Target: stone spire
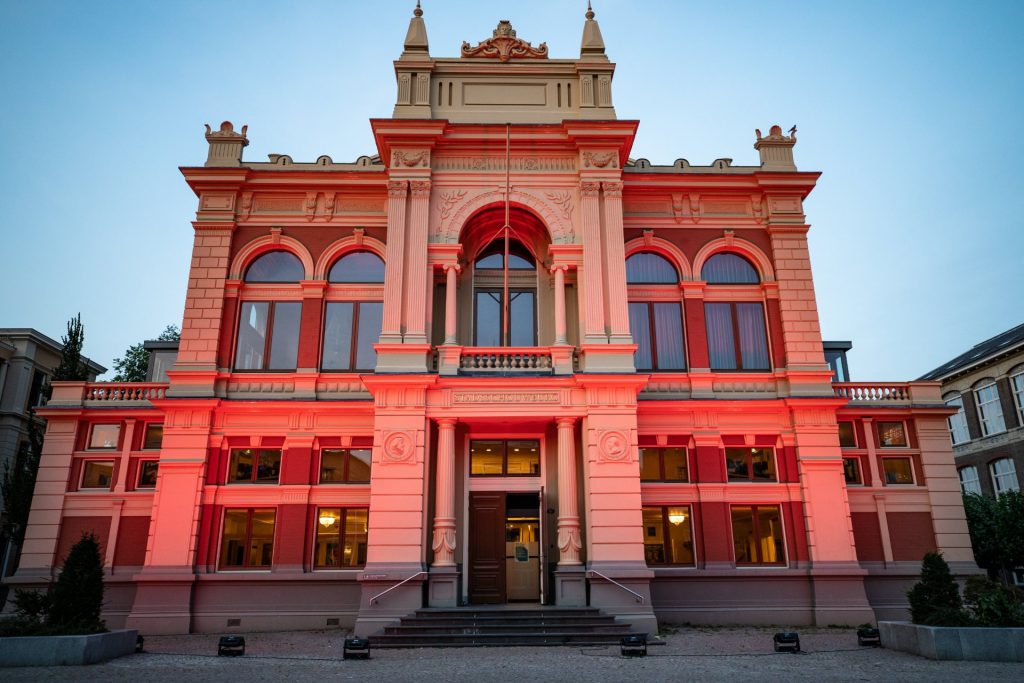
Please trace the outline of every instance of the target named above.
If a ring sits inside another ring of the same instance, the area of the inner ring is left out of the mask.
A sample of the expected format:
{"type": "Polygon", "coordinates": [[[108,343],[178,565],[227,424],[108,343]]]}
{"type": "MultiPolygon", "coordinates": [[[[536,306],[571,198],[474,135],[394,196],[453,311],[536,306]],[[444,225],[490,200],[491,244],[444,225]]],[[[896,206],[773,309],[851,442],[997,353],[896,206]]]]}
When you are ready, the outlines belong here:
{"type": "Polygon", "coordinates": [[[429,57],[429,50],[427,33],[424,20],[422,18],[423,12],[420,6],[419,0],[418,0],[413,13],[404,43],[404,49],[400,58],[415,57],[429,57]]]}
{"type": "Polygon", "coordinates": [[[596,61],[608,61],[605,52],[605,46],[598,22],[594,18],[595,14],[588,0],[588,8],[585,15],[586,19],[584,26],[581,47],[581,60],[596,61]]]}

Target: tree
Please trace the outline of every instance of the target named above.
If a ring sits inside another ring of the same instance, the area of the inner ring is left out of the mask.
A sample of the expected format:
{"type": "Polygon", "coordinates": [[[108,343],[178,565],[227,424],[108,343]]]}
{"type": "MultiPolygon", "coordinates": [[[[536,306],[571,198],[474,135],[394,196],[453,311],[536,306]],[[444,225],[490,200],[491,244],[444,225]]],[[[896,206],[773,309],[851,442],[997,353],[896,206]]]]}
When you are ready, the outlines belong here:
{"type": "Polygon", "coordinates": [[[29,514],[44,436],[43,431],[33,409],[30,407],[28,413],[28,438],[17,451],[12,462],[6,465],[2,485],[5,512],[4,535],[16,545],[20,545],[23,540],[29,514]]]}
{"type": "Polygon", "coordinates": [[[104,590],[103,571],[99,542],[92,533],[84,534],[79,541],[72,547],[64,563],[59,576],[52,589],[48,620],[49,625],[69,630],[101,631],[105,629],[101,614],[104,590]]]}
{"type": "MultiPolygon", "coordinates": [[[[145,381],[149,362],[149,353],[144,347],[144,343],[140,342],[129,347],[123,357],[114,359],[114,368],[116,373],[112,381],[121,382],[140,382],[145,381]]],[[[175,325],[168,325],[161,334],[157,337],[157,341],[176,341],[180,339],[180,330],[175,325]]]]}
{"type": "Polygon", "coordinates": [[[922,563],[921,580],[906,594],[910,603],[912,621],[916,624],[936,626],[961,626],[970,624],[970,618],[964,610],[958,585],[952,575],[948,565],[940,553],[927,553],[924,557],[922,563]]]}
{"type": "Polygon", "coordinates": [[[1016,491],[1005,491],[996,499],[976,494],[964,494],[964,505],[976,563],[987,570],[991,578],[996,578],[1014,568],[1024,565],[1024,493],[1016,491]]]}
{"type": "Polygon", "coordinates": [[[84,330],[79,313],[67,323],[67,334],[61,338],[63,347],[61,353],[61,361],[54,373],[53,380],[64,381],[84,381],[88,379],[88,367],[82,356],[82,350],[84,342],[84,330]]]}

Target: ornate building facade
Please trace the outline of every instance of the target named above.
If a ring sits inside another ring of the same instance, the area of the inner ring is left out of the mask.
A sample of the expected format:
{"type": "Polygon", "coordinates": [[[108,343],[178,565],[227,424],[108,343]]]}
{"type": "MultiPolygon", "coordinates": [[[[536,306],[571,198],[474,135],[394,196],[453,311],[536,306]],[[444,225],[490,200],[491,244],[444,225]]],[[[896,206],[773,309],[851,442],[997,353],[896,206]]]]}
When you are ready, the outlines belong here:
{"type": "Polygon", "coordinates": [[[180,348],[166,384],[55,384],[35,504],[17,582],[32,586],[47,577],[84,530],[101,538],[109,572],[106,620],[152,633],[349,625],[366,635],[419,607],[518,602],[597,606],[647,631],[661,621],[700,623],[857,623],[904,614],[906,590],[926,550],[939,549],[962,572],[974,567],[946,425],[947,409],[936,383],[834,383],[820,335],[802,205],[820,174],[796,169],[793,135],[775,126],[755,140],[759,164],[657,165],[630,156],[638,122],[616,119],[612,96],[613,69],[592,11],[587,13],[579,59],[552,59],[501,21],[491,37],[449,59],[431,56],[423,16],[417,7],[396,65],[397,101],[391,118],[371,119],[378,154],[339,164],[324,155],[310,164],[275,154],[266,163],[242,160],[248,132],[227,122],[207,132],[207,164],[181,169],[199,201],[180,348]]]}

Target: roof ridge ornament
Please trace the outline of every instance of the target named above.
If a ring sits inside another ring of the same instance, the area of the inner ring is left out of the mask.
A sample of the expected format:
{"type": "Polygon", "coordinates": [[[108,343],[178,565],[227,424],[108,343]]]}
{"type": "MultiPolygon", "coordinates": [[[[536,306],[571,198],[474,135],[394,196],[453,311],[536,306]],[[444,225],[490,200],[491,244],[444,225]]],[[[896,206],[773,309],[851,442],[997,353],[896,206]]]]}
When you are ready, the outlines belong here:
{"type": "Polygon", "coordinates": [[[548,59],[548,49],[545,41],[535,48],[529,42],[518,38],[509,20],[501,19],[492,34],[492,38],[482,41],[474,47],[464,40],[461,50],[461,57],[466,58],[476,57],[491,58],[496,58],[505,63],[512,58],[548,59]]]}

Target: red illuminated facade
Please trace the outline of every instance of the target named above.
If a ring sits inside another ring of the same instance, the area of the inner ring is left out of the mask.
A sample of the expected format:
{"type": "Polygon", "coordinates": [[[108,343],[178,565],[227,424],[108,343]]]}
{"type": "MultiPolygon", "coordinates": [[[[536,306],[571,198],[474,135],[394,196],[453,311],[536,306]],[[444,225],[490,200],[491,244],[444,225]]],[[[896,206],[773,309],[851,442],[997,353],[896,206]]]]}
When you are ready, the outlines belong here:
{"type": "Polygon", "coordinates": [[[106,622],[158,633],[351,625],[366,635],[418,607],[518,602],[597,606],[647,631],[664,622],[852,624],[905,614],[905,594],[925,551],[940,549],[958,572],[974,566],[938,383],[835,383],[822,349],[802,205],[820,174],[796,170],[794,138],[776,126],[756,139],[759,165],[657,165],[629,156],[638,122],[615,119],[609,63],[594,15],[588,12],[579,59],[557,60],[517,37],[508,22],[457,58],[431,58],[419,9],[395,65],[398,95],[392,118],[370,120],[379,154],[349,163],[241,159],[248,132],[226,123],[208,133],[207,164],[181,170],[199,200],[180,349],[167,384],[57,383],[45,413],[49,428],[17,583],[34,586],[49,575],[84,530],[99,535],[109,571],[106,622]]]}

